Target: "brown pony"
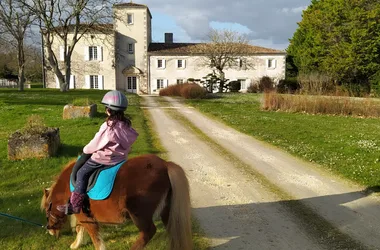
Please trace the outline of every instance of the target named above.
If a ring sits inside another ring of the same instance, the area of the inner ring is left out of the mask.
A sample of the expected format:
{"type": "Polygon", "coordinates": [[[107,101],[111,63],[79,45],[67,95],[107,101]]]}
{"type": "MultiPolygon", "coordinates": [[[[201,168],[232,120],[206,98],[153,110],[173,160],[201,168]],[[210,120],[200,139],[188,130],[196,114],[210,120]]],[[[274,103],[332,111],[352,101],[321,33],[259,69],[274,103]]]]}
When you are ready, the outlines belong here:
{"type": "MultiPolygon", "coordinates": [[[[149,242],[156,232],[156,228],[153,222],[153,215],[158,212],[168,232],[170,240],[170,250],[187,250],[192,249],[191,232],[191,209],[188,180],[183,169],[179,166],[172,162],[168,162],[154,155],[144,155],[127,160],[118,171],[113,190],[109,197],[105,200],[89,200],[89,212],[74,215],[79,224],[76,228],[78,234],[76,239],[70,247],[75,250],[82,244],[83,234],[86,229],[91,238],[96,250],[104,250],[105,246],[99,233],[99,223],[120,224],[130,218],[139,230],[139,236],[131,249],[142,249],[149,242]]],[[[46,212],[47,220],[47,228],[50,234],[57,237],[67,217],[64,213],[58,211],[56,207],[67,202],[70,196],[69,179],[74,162],[70,162],[62,171],[57,180],[51,187],[45,191],[40,207],[46,212]]]]}

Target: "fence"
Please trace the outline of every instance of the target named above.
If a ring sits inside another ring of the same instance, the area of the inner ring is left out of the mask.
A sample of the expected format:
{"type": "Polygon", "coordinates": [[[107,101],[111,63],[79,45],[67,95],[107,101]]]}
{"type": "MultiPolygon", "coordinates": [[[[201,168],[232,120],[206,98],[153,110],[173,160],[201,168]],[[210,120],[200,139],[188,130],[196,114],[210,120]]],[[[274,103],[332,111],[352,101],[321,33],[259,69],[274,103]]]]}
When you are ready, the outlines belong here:
{"type": "Polygon", "coordinates": [[[0,79],[0,88],[18,88],[18,84],[16,80],[0,79]]]}

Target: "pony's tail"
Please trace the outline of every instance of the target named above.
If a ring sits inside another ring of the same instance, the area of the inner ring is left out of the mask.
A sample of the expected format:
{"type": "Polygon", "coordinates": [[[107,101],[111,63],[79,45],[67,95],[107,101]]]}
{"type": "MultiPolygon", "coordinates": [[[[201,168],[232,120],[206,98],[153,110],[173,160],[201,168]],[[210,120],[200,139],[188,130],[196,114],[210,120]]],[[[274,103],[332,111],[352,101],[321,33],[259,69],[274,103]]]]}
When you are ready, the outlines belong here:
{"type": "Polygon", "coordinates": [[[168,162],[167,166],[168,168],[168,173],[171,184],[171,200],[169,218],[168,222],[167,229],[169,235],[170,243],[170,250],[191,250],[192,248],[191,216],[191,210],[190,193],[188,180],[184,171],[181,167],[172,162],[168,162]]]}

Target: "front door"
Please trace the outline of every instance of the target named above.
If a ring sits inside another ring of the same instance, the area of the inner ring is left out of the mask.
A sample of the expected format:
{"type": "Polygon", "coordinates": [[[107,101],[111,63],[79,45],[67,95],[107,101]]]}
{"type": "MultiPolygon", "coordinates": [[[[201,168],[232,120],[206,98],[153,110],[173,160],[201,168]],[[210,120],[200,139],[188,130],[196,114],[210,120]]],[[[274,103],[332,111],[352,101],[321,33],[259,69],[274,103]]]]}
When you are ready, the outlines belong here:
{"type": "Polygon", "coordinates": [[[128,77],[127,78],[127,92],[136,93],[137,91],[137,77],[135,76],[130,76],[128,77]]]}

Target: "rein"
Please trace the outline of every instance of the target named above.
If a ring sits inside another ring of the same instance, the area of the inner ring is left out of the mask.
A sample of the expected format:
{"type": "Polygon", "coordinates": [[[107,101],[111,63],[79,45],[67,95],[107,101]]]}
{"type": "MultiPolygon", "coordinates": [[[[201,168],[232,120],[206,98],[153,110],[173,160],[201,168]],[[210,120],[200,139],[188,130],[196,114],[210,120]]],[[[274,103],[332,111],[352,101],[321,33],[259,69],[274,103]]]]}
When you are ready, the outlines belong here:
{"type": "Polygon", "coordinates": [[[42,228],[45,228],[45,226],[41,224],[37,223],[18,217],[3,213],[0,213],[0,215],[6,217],[21,221],[28,223],[32,225],[38,226],[42,228]]]}

